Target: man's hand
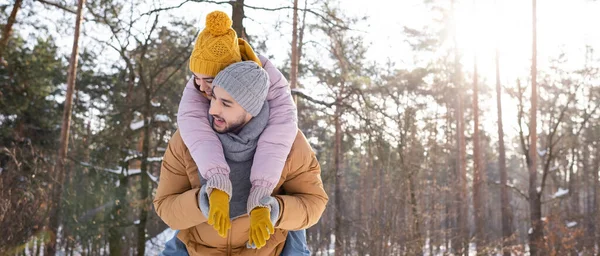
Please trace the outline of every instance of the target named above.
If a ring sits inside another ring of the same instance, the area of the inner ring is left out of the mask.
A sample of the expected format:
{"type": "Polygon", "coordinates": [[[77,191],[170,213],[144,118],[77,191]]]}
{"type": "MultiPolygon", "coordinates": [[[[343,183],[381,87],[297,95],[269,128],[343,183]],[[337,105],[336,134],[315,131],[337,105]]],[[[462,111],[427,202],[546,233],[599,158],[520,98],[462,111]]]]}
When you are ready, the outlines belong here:
{"type": "Polygon", "coordinates": [[[213,189],[209,197],[209,209],[208,224],[213,226],[213,227],[218,233],[223,238],[227,237],[227,232],[231,227],[231,223],[229,213],[229,196],[225,192],[218,189],[213,189]]]}
{"type": "Polygon", "coordinates": [[[265,207],[257,207],[251,211],[250,216],[250,224],[249,239],[248,243],[251,245],[255,245],[257,249],[259,249],[266,245],[266,242],[274,232],[274,228],[270,218],[270,209],[265,207]]]}

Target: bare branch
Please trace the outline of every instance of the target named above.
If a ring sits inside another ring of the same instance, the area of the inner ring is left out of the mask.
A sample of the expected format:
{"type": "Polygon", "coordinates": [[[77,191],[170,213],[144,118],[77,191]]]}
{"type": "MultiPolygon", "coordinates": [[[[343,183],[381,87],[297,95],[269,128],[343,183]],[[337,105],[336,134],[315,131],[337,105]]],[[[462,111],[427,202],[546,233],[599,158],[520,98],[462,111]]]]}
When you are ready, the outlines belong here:
{"type": "Polygon", "coordinates": [[[548,136],[548,142],[550,145],[548,149],[548,157],[545,162],[543,170],[541,185],[540,194],[542,194],[544,189],[547,177],[549,171],[549,167],[551,162],[555,156],[554,153],[554,146],[565,136],[560,136],[555,143],[553,143],[554,137],[556,134],[559,126],[562,121],[567,110],[574,99],[577,92],[581,84],[576,86],[575,90],[568,100],[564,107],[563,107],[559,116],[553,128],[548,136]]]}
{"type": "MultiPolygon", "coordinates": [[[[187,53],[184,49],[183,51],[181,51],[176,55],[164,64],[151,71],[150,78],[152,80],[156,79],[160,73],[162,71],[168,68],[169,67],[175,66],[179,67],[172,73],[178,72],[182,65],[181,63],[177,63],[177,60],[181,57],[188,54],[187,53]]],[[[168,81],[171,76],[170,74],[164,82],[168,81]]],[[[187,61],[187,60],[188,59],[184,60],[187,61]]]]}
{"type": "Polygon", "coordinates": [[[219,1],[199,0],[186,0],[176,5],[154,9],[140,15],[139,17],[132,21],[132,24],[136,22],[140,19],[145,16],[148,16],[159,12],[171,10],[180,8],[185,4],[191,2],[200,2],[204,3],[221,4],[231,4],[232,1],[219,1]]]}
{"type": "Polygon", "coordinates": [[[581,125],[578,130],[574,135],[574,136],[578,137],[581,132],[589,120],[595,113],[600,107],[600,104],[597,104],[594,109],[593,109],[591,113],[587,114],[586,112],[585,115],[584,120],[582,120],[581,125]]]}
{"type": "Polygon", "coordinates": [[[6,147],[2,147],[1,149],[0,147],[0,153],[4,152],[6,155],[10,156],[14,163],[17,168],[17,172],[18,170],[20,173],[21,169],[22,163],[18,161],[18,160],[14,151],[14,148],[13,151],[11,151],[7,148],[6,147]]]}
{"type": "MultiPolygon", "coordinates": [[[[189,2],[190,2],[190,0],[186,0],[177,5],[166,7],[154,9],[145,13],[141,14],[140,16],[136,21],[140,18],[144,16],[148,16],[153,14],[157,12],[165,11],[175,9],[177,9],[181,7],[185,4],[189,2]]],[[[133,21],[132,23],[134,23],[133,21]]]]}
{"type": "Polygon", "coordinates": [[[185,60],[177,65],[178,68],[176,69],[168,75],[164,81],[157,86],[156,90],[152,93],[153,95],[155,94],[162,89],[162,88],[176,73],[180,71],[180,70],[187,62],[187,60],[185,60]]]}
{"type": "Polygon", "coordinates": [[[527,136],[527,140],[526,142],[524,134],[523,125],[522,127],[524,113],[523,98],[524,89],[521,86],[520,80],[517,80],[517,89],[518,87],[517,95],[519,103],[518,104],[518,120],[519,132],[519,136],[521,147],[525,156],[527,166],[531,165],[530,164],[530,157],[528,153],[529,151],[529,145],[527,145],[527,141],[529,141],[529,136],[527,136]]]}
{"type": "MultiPolygon", "coordinates": [[[[556,133],[561,122],[564,117],[564,113],[565,114],[567,109],[569,108],[570,104],[575,98],[576,93],[580,85],[578,85],[575,89],[575,91],[569,98],[567,102],[563,108],[562,109],[558,119],[552,130],[548,137],[549,137],[548,140],[550,143],[552,145],[553,138],[556,133]]],[[[558,140],[555,142],[558,143],[558,140]]]]}
{"type": "MultiPolygon", "coordinates": [[[[529,201],[529,197],[523,192],[513,185],[507,184],[503,184],[508,188],[509,188],[515,192],[519,195],[524,199],[528,201],[529,201]]],[[[488,184],[499,186],[501,186],[503,185],[498,182],[488,181],[488,184]]]]}
{"type": "Polygon", "coordinates": [[[315,99],[312,97],[299,90],[295,89],[291,91],[292,95],[294,95],[309,101],[313,103],[319,104],[324,106],[330,108],[334,105],[335,105],[335,102],[327,103],[327,102],[315,99]]]}
{"type": "MultiPolygon", "coordinates": [[[[305,8],[297,10],[310,13],[316,16],[326,23],[334,27],[346,30],[353,30],[347,26],[339,25],[331,20],[339,20],[334,17],[326,17],[327,15],[322,14],[318,12],[311,10],[305,7],[305,8]]],[[[167,10],[175,9],[179,8],[188,2],[212,3],[213,4],[231,4],[235,1],[221,1],[199,0],[186,0],[179,4],[179,5],[153,10],[147,13],[142,14],[142,16],[149,15],[156,12],[167,10]]],[[[255,10],[272,11],[291,10],[295,8],[292,6],[287,6],[272,8],[257,6],[253,6],[245,4],[244,3],[244,7],[255,10]]]]}
{"type": "MultiPolygon", "coordinates": [[[[302,11],[310,13],[316,16],[322,20],[324,22],[335,27],[340,28],[346,30],[353,30],[347,26],[343,26],[336,23],[331,20],[340,20],[335,17],[326,17],[325,15],[309,9],[305,7],[306,8],[302,9],[298,8],[299,11],[302,11]]],[[[245,7],[256,10],[274,11],[285,10],[290,10],[295,8],[292,6],[286,6],[274,8],[261,7],[246,5],[245,3],[244,7],[245,7]]]]}
{"type": "Polygon", "coordinates": [[[556,197],[552,197],[552,198],[545,201],[540,202],[543,204],[544,204],[552,202],[558,200],[560,200],[566,197],[562,196],[558,196],[556,197]]]}
{"type": "MultiPolygon", "coordinates": [[[[41,3],[42,4],[52,6],[71,14],[76,15],[76,11],[71,9],[70,8],[59,3],[54,2],[45,0],[34,0],[41,3]]],[[[99,20],[95,19],[91,19],[84,17],[82,17],[83,20],[87,22],[99,22],[99,20]]],[[[86,1],[86,7],[88,3],[86,1]]]]}
{"type": "Polygon", "coordinates": [[[69,8],[58,3],[45,0],[36,0],[39,2],[43,4],[53,6],[60,9],[70,13],[72,14],[76,14],[76,11],[74,10],[69,9],[69,8]]]}

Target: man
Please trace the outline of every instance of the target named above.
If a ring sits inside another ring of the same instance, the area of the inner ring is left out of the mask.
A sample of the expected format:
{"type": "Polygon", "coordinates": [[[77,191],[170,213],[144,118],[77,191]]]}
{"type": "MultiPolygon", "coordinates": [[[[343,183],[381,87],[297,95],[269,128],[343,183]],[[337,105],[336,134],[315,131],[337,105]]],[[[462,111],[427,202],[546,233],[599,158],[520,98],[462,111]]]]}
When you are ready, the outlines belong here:
{"type": "Polygon", "coordinates": [[[299,131],[293,144],[279,181],[272,195],[260,199],[270,209],[270,223],[253,223],[246,211],[246,205],[251,186],[249,176],[256,145],[261,132],[265,129],[269,114],[269,107],[265,100],[268,88],[268,74],[254,62],[246,61],[232,64],[218,74],[213,81],[213,97],[209,112],[209,117],[212,127],[218,134],[223,146],[225,157],[231,169],[230,177],[233,187],[233,194],[230,200],[231,228],[224,239],[207,221],[211,205],[206,192],[206,181],[199,177],[196,164],[193,160],[178,131],[173,136],[163,159],[159,184],[154,202],[157,214],[173,229],[181,230],[177,236],[185,246],[189,255],[280,255],[286,245],[286,238],[288,231],[305,229],[315,224],[320,219],[328,200],[321,181],[319,164],[311,148],[303,134],[299,131]],[[268,234],[249,234],[250,224],[255,225],[272,225],[274,230],[269,228],[268,234]],[[261,108],[259,115],[253,116],[246,110],[256,106],[257,102],[261,108]],[[257,244],[264,245],[259,249],[252,248],[257,244]]]}

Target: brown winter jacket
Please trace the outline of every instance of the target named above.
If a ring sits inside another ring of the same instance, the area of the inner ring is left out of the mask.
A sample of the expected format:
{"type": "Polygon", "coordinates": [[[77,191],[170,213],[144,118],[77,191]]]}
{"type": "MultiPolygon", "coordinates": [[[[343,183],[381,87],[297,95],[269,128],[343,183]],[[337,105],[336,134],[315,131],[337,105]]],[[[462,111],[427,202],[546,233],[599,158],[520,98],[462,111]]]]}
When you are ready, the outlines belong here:
{"type": "Polygon", "coordinates": [[[266,246],[259,250],[246,248],[250,224],[248,215],[234,219],[227,238],[222,238],[207,222],[206,218],[199,209],[197,197],[201,187],[200,178],[196,164],[193,160],[178,131],[171,138],[163,159],[158,187],[154,201],[156,211],[163,221],[173,229],[180,230],[178,238],[186,245],[189,255],[279,255],[283,248],[288,230],[299,230],[308,228],[317,223],[325,209],[329,197],[324,190],[320,175],[320,166],[311,148],[302,132],[298,131],[297,135],[287,159],[278,184],[273,193],[280,205],[279,219],[275,226],[275,232],[267,242],[266,246]]]}

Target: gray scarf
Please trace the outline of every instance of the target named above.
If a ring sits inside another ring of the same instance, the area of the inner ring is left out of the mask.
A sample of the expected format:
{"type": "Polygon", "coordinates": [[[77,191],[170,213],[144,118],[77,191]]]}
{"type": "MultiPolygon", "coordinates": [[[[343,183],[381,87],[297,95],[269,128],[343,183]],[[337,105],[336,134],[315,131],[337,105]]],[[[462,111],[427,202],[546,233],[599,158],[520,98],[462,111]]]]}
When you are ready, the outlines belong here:
{"type": "MultiPolygon", "coordinates": [[[[270,113],[268,103],[265,101],[260,113],[249,121],[238,134],[231,133],[223,134],[217,134],[222,144],[226,160],[230,168],[230,179],[232,183],[233,190],[230,205],[230,217],[233,219],[238,217],[247,213],[247,202],[251,187],[250,176],[253,160],[257,145],[258,140],[267,125],[270,113]]],[[[212,125],[214,119],[209,114],[209,120],[212,125]]],[[[202,186],[207,182],[201,179],[202,186]]]]}
{"type": "MultiPolygon", "coordinates": [[[[258,139],[260,135],[266,127],[269,117],[269,112],[270,114],[268,103],[265,101],[260,113],[249,121],[241,130],[238,134],[232,133],[221,134],[217,133],[217,135],[222,143],[225,157],[227,161],[242,162],[252,160],[257,146],[258,139]]],[[[212,125],[214,120],[212,116],[209,115],[209,120],[212,125]]]]}

